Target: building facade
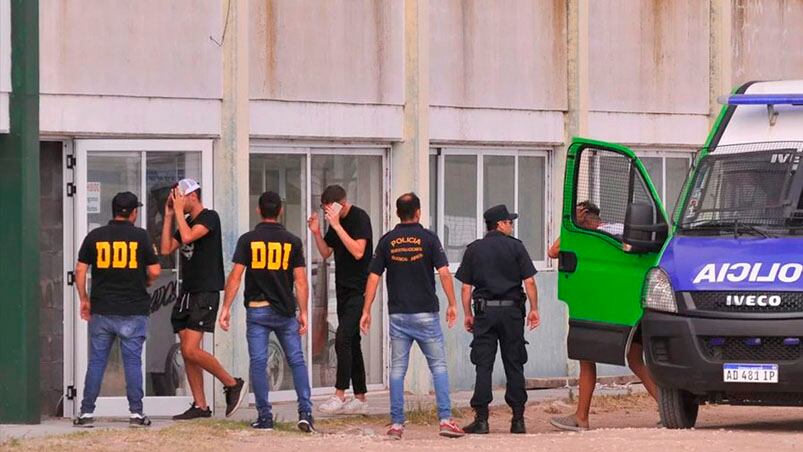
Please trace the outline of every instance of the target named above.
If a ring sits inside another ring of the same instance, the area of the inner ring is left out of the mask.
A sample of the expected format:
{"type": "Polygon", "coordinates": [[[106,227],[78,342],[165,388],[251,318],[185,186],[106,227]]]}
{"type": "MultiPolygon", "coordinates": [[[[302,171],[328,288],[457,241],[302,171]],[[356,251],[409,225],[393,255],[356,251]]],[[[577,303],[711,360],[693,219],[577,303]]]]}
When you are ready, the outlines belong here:
{"type": "MultiPolygon", "coordinates": [[[[326,184],[343,184],[351,201],[370,213],[376,240],[394,224],[393,199],[414,189],[424,200],[425,221],[442,239],[454,271],[467,244],[483,235],[482,211],[503,202],[521,215],[515,229],[537,265],[542,325],[529,334],[527,377],[559,377],[577,372],[566,356],[567,314],[557,295],[557,264],[546,257],[546,248],[558,237],[565,149],[573,135],[628,144],[641,156],[668,208],[672,209],[695,151],[703,142],[719,108],[715,97],[748,80],[803,78],[803,0],[300,0],[141,1],[41,0],[40,5],[40,127],[41,133],[40,330],[43,415],[75,413],[87,360],[86,324],[77,316],[77,296],[70,280],[78,246],[88,231],[111,218],[111,196],[126,189],[138,194],[144,204],[140,221],[158,244],[166,193],[171,182],[189,176],[202,182],[204,202],[222,214],[225,261],[230,259],[237,237],[256,224],[255,201],[264,190],[277,190],[286,201],[285,225],[304,240],[311,284],[311,329],[304,342],[315,395],[330,392],[334,383],[334,331],[336,327],[333,262],[321,261],[304,226],[326,184]]],[[[145,352],[146,409],[153,415],[177,413],[191,400],[168,316],[180,281],[175,255],[162,258],[162,275],[153,288],[150,335],[145,352]]],[[[239,374],[248,373],[243,307],[237,303],[233,331],[210,336],[204,345],[239,374]]],[[[386,322],[379,322],[363,342],[370,389],[386,388],[389,356],[386,322]]],[[[459,327],[446,333],[452,389],[471,389],[474,372],[467,359],[470,335],[459,327]]],[[[8,131],[8,95],[10,91],[9,0],[0,0],[0,134],[8,131]]],[[[126,412],[121,358],[112,354],[98,411],[109,413],[126,412]]],[[[269,373],[278,398],[293,398],[292,380],[279,347],[272,347],[269,373]]],[[[426,390],[429,377],[419,356],[410,377],[411,387],[426,390]]],[[[375,303],[375,318],[385,318],[383,303],[375,303]]],[[[605,367],[606,373],[622,373],[623,368],[605,367]]],[[[504,381],[500,362],[494,379],[504,381]]]]}

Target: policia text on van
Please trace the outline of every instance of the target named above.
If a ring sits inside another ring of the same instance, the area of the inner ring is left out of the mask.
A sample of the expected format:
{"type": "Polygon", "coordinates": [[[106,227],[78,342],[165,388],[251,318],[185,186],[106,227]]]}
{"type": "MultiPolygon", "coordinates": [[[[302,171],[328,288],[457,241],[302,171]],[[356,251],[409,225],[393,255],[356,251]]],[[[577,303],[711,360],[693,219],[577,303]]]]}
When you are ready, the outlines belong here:
{"type": "Polygon", "coordinates": [[[620,145],[575,138],[567,155],[559,266],[559,298],[568,304],[570,319],[568,346],[570,358],[623,364],[637,327],[642,326],[646,363],[659,388],[659,408],[663,425],[670,428],[688,428],[695,425],[699,403],[721,403],[775,405],[803,405],[803,358],[800,345],[803,334],[803,268],[800,251],[803,246],[803,172],[799,167],[803,146],[803,93],[803,86],[803,80],[746,84],[724,100],[726,104],[692,167],[672,218],[667,214],[644,167],[632,151],[620,145]],[[577,220],[574,205],[588,199],[600,208],[603,227],[588,230],[577,220]]]}

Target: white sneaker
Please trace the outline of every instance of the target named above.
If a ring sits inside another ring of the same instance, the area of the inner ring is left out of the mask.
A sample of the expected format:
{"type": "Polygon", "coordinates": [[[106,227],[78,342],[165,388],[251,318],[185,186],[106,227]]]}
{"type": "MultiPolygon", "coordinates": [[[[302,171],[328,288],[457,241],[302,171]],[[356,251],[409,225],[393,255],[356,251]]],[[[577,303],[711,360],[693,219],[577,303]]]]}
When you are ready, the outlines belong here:
{"type": "Polygon", "coordinates": [[[368,415],[368,403],[356,398],[352,398],[352,399],[345,403],[342,409],[342,414],[353,414],[368,415]]]}
{"type": "Polygon", "coordinates": [[[318,409],[321,413],[326,414],[339,414],[343,412],[343,409],[346,404],[347,403],[336,396],[334,394],[331,398],[319,406],[318,409]]]}

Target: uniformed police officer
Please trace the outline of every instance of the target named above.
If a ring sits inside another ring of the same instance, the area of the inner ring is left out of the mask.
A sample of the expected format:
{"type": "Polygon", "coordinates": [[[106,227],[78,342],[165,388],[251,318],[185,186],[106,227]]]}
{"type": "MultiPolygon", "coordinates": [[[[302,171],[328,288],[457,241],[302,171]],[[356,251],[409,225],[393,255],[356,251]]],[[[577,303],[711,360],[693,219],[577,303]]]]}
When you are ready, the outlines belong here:
{"type": "Polygon", "coordinates": [[[463,429],[466,433],[485,434],[489,432],[488,407],[492,399],[492,374],[498,342],[500,347],[507,382],[505,400],[513,410],[510,433],[526,433],[524,411],[527,398],[523,368],[527,360],[524,336],[525,308],[526,298],[530,299],[530,309],[526,317],[530,330],[536,328],[540,322],[537,301],[537,290],[534,278],[536,272],[529,255],[522,242],[512,236],[513,222],[519,215],[509,213],[506,205],[497,205],[488,209],[484,214],[487,230],[485,237],[468,245],[455,277],[462,282],[462,299],[465,316],[465,329],[473,334],[474,339],[471,344],[471,361],[476,367],[475,390],[470,403],[475,412],[475,420],[463,429]]]}

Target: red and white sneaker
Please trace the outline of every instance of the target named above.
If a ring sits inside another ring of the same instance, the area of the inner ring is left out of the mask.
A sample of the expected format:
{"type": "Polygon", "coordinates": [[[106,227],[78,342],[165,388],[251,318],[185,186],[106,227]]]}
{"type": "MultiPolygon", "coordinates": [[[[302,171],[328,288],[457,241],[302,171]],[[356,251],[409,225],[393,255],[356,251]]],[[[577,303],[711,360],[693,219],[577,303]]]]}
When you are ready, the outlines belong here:
{"type": "Polygon", "coordinates": [[[404,432],[404,426],[400,424],[392,424],[389,430],[387,431],[386,435],[389,439],[396,440],[401,440],[404,432]]]}
{"type": "Polygon", "coordinates": [[[465,436],[466,433],[453,421],[451,419],[447,420],[441,420],[440,425],[439,435],[444,437],[453,438],[457,438],[465,436]]]}

